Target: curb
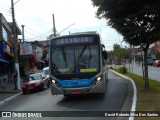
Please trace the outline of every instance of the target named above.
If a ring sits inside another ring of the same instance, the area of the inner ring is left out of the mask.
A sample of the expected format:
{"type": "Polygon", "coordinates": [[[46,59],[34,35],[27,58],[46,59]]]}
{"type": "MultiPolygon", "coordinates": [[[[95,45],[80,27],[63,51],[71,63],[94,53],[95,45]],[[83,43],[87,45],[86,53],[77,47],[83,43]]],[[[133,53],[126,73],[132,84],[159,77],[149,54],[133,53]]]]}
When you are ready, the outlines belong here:
{"type": "Polygon", "coordinates": [[[10,101],[14,99],[23,93],[21,92],[17,94],[5,99],[4,100],[0,102],[0,106],[1,106],[10,101]]]}
{"type": "MultiPolygon", "coordinates": [[[[110,71],[111,71],[115,74],[125,79],[130,81],[132,84],[134,92],[133,96],[133,100],[131,109],[132,113],[134,113],[136,109],[137,93],[137,89],[135,84],[133,80],[130,78],[121,74],[110,69],[110,71]]],[[[129,117],[129,120],[134,120],[134,117],[129,117]]]]}

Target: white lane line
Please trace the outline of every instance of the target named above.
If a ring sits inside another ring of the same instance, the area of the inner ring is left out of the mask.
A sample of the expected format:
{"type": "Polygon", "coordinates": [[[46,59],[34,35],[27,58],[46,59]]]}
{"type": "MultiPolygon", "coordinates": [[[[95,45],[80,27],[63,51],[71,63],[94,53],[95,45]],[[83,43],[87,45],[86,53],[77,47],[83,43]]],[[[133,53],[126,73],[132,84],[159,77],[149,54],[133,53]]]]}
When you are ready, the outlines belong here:
{"type": "Polygon", "coordinates": [[[4,100],[0,102],[0,106],[1,106],[6,103],[10,101],[11,100],[12,100],[18,96],[22,94],[22,92],[21,92],[17,94],[5,99],[4,100]]]}

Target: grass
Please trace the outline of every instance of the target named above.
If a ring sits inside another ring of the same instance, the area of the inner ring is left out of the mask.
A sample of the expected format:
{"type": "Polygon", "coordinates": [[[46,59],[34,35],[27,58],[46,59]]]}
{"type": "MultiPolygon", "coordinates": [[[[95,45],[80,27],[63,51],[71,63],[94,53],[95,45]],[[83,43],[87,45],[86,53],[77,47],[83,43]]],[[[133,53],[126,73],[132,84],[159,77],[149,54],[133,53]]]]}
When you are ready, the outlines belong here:
{"type": "MultiPolygon", "coordinates": [[[[155,80],[151,80],[150,78],[149,83],[149,88],[145,88],[145,85],[144,78],[135,74],[125,73],[127,74],[122,74],[129,77],[134,80],[135,84],[137,88],[137,98],[136,111],[160,111],[160,82],[159,82],[155,80]]],[[[158,117],[135,117],[135,120],[160,120],[160,116],[158,117]]],[[[117,72],[119,71],[114,69],[112,70],[115,70],[117,72]]]]}

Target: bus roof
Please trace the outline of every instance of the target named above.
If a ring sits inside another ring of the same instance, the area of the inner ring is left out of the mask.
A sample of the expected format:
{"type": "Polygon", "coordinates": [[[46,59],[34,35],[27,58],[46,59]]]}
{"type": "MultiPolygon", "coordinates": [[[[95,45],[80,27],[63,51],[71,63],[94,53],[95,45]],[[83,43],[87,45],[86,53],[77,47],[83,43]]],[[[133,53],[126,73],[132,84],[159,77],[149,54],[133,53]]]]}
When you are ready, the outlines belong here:
{"type": "Polygon", "coordinates": [[[73,33],[66,35],[59,36],[51,38],[51,40],[54,39],[60,38],[69,37],[80,36],[91,35],[95,36],[94,35],[100,36],[99,35],[96,31],[91,31],[93,32],[81,32],[73,33]]]}
{"type": "Polygon", "coordinates": [[[70,35],[74,35],[85,34],[98,34],[97,31],[89,31],[85,32],[82,32],[70,33],[70,35]]]}
{"type": "Polygon", "coordinates": [[[57,37],[51,39],[49,44],[52,45],[62,45],[73,44],[86,43],[84,44],[89,43],[94,43],[98,44],[96,43],[101,43],[100,36],[97,32],[88,32],[90,33],[86,32],[78,32],[80,33],[65,35],[61,36],[57,36],[57,37]],[[96,37],[96,39],[90,38],[91,37],[96,37]],[[75,40],[70,39],[72,38],[75,40]],[[86,40],[87,38],[87,42],[86,40]],[[77,41],[78,39],[78,43],[77,41]]]}

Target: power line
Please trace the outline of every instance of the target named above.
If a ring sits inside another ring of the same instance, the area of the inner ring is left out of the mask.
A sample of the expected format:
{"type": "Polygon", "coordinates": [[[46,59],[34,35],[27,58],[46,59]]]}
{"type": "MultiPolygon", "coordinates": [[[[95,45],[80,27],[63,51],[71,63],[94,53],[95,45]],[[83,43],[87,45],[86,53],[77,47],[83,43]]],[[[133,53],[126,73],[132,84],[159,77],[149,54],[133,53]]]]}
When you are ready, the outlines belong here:
{"type": "Polygon", "coordinates": [[[2,7],[0,7],[1,10],[2,8],[2,10],[7,12],[8,11],[10,10],[8,9],[6,9],[2,7]]]}
{"type": "Polygon", "coordinates": [[[36,36],[34,38],[45,36],[47,36],[48,33],[52,32],[50,29],[49,32],[44,33],[40,35],[36,35],[31,33],[27,31],[24,31],[30,34],[36,36]]]}
{"type": "Polygon", "coordinates": [[[11,7],[10,7],[0,4],[0,9],[6,10],[7,11],[11,13],[11,7]]]}
{"type": "MultiPolygon", "coordinates": [[[[23,30],[26,31],[24,32],[31,35],[35,37],[29,37],[27,38],[33,39],[45,37],[47,38],[47,35],[52,32],[52,29],[50,30],[46,33],[41,33],[35,30],[34,30],[27,26],[24,27],[30,30],[25,30],[27,29],[23,30]],[[28,32],[30,31],[34,32],[34,33],[28,32]],[[37,34],[34,34],[35,32],[37,34]]],[[[0,9],[9,15],[6,16],[12,17],[11,10],[12,9],[7,6],[1,5],[0,3],[0,9]]],[[[18,22],[16,19],[16,24],[17,22],[21,24],[21,22],[18,22]]],[[[5,13],[4,15],[6,15],[5,13]]],[[[17,0],[17,2],[18,2],[18,1],[17,0]]],[[[8,21],[8,20],[7,19],[7,21],[8,21]]]]}
{"type": "Polygon", "coordinates": [[[4,8],[8,8],[8,6],[1,4],[0,5],[0,6],[4,8]]]}
{"type": "MultiPolygon", "coordinates": [[[[52,32],[52,30],[51,28],[48,32],[44,33],[37,32],[37,31],[32,29],[29,27],[25,25],[25,28],[30,29],[28,30],[24,29],[24,32],[34,36],[36,36],[31,38],[31,39],[44,37],[45,35],[47,37],[48,34],[52,32]],[[29,31],[33,31],[34,33],[29,32],[29,31]],[[37,34],[34,34],[35,33],[37,34]]],[[[19,22],[18,22],[18,23],[22,24],[19,22]]]]}
{"type": "MultiPolygon", "coordinates": [[[[50,31],[45,34],[43,35],[33,37],[29,37],[28,35],[24,35],[28,37],[27,38],[27,39],[24,40],[29,40],[42,39],[42,38],[45,39],[47,38],[47,35],[46,34],[48,34],[50,32],[52,31],[50,31]]],[[[33,34],[29,32],[26,32],[24,33],[31,34],[33,35],[33,34]]]]}
{"type": "MultiPolygon", "coordinates": [[[[6,16],[11,16],[11,10],[9,9],[7,9],[0,7],[0,10],[3,11],[3,15],[4,13],[7,14],[5,13],[9,14],[6,16]]],[[[1,11],[1,13],[2,13],[2,12],[1,11]]]]}
{"type": "MultiPolygon", "coordinates": [[[[27,28],[36,33],[41,34],[41,33],[37,31],[32,29],[29,27],[25,25],[25,28],[27,28]]],[[[22,23],[18,21],[17,22],[22,25],[22,23]]]]}

